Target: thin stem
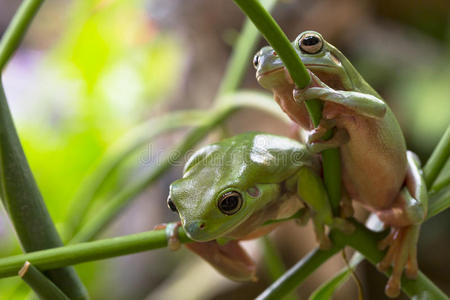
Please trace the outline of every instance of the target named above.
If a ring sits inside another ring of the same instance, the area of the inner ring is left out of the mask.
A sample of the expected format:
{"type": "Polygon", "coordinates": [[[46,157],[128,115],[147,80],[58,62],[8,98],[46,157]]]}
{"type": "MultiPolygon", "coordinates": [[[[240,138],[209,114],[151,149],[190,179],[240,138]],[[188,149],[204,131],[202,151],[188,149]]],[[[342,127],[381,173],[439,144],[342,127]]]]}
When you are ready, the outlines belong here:
{"type": "MultiPolygon", "coordinates": [[[[304,88],[308,85],[311,79],[309,73],[286,36],[279,26],[271,16],[257,0],[233,0],[251,20],[276,52],[291,76],[297,87],[304,88]]],[[[340,162],[339,149],[330,149],[322,152],[322,162],[324,173],[324,180],[333,210],[334,214],[337,215],[341,198],[341,167],[340,162]]],[[[310,100],[305,103],[314,126],[318,126],[322,116],[322,102],[317,100],[310,100]]],[[[332,135],[331,131],[328,131],[325,138],[330,138],[332,135]]]]}
{"type": "MultiPolygon", "coordinates": [[[[263,245],[263,256],[266,268],[270,277],[274,281],[280,277],[286,272],[286,268],[278,251],[268,236],[264,236],[261,240],[263,245]]],[[[298,297],[291,293],[283,297],[283,300],[294,300],[298,297]]]]}
{"type": "Polygon", "coordinates": [[[440,172],[445,165],[450,156],[450,126],[448,126],[443,136],[438,144],[435,148],[427,163],[423,169],[424,173],[425,180],[427,187],[431,187],[438,176],[440,172]]]}
{"type": "Polygon", "coordinates": [[[256,299],[260,300],[265,299],[280,299],[296,288],[300,284],[313,272],[322,264],[342,249],[342,246],[335,245],[329,250],[324,250],[316,249],[314,250],[304,257],[277,280],[273,283],[262,293],[256,299]]]}
{"type": "Polygon", "coordinates": [[[40,7],[44,0],[25,0],[21,5],[11,21],[0,42],[0,74],[11,57],[18,47],[24,36],[34,17],[38,11],[40,7]]]}
{"type": "Polygon", "coordinates": [[[30,262],[26,261],[22,268],[18,272],[19,276],[35,293],[40,299],[47,300],[70,300],[59,288],[34,266],[30,262]]]}
{"type": "MultiPolygon", "coordinates": [[[[22,267],[25,261],[29,261],[35,266],[43,271],[84,262],[93,261],[155,249],[167,247],[167,235],[165,230],[155,230],[136,234],[84,243],[39,251],[31,253],[8,257],[0,259],[0,277],[8,277],[17,275],[18,270],[22,267]]],[[[186,242],[190,241],[185,234],[181,227],[178,234],[181,242],[186,242]]]]}

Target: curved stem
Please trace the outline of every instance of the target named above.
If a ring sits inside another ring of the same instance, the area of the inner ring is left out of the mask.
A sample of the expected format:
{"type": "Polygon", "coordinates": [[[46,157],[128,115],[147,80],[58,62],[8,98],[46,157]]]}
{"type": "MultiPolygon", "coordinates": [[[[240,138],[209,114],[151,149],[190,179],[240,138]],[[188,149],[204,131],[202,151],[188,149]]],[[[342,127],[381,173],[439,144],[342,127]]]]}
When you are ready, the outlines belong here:
{"type": "Polygon", "coordinates": [[[0,74],[11,57],[18,47],[34,17],[38,11],[40,7],[44,0],[25,0],[21,5],[16,13],[13,18],[10,24],[4,34],[0,42],[0,74]]]}

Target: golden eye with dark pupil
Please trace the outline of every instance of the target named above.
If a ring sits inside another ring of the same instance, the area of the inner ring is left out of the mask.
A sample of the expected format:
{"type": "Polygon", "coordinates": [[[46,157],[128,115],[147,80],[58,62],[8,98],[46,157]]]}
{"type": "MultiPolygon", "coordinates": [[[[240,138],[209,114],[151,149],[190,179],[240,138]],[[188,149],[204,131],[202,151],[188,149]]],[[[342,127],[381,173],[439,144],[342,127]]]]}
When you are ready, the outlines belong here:
{"type": "Polygon", "coordinates": [[[258,67],[259,63],[259,55],[255,55],[253,59],[253,65],[255,68],[256,69],[258,67]]]}
{"type": "Polygon", "coordinates": [[[299,44],[300,49],[307,53],[312,54],[318,53],[322,48],[323,43],[319,36],[312,34],[308,34],[310,35],[306,35],[300,39],[299,44]]]}
{"type": "Polygon", "coordinates": [[[176,206],[170,198],[168,198],[167,203],[167,204],[169,208],[170,209],[174,212],[178,212],[176,206]]]}
{"type": "Polygon", "coordinates": [[[218,203],[218,207],[221,212],[227,215],[231,215],[234,214],[239,211],[242,205],[242,198],[240,193],[233,191],[224,194],[220,199],[218,203]]]}

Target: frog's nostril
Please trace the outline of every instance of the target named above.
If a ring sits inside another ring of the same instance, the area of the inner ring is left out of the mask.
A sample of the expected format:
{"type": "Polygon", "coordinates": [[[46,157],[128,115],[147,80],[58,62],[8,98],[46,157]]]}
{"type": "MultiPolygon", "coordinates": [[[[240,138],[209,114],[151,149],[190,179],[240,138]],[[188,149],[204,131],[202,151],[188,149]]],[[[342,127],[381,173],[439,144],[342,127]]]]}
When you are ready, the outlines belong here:
{"type": "Polygon", "coordinates": [[[199,227],[200,229],[204,229],[205,227],[205,223],[201,223],[199,227]]]}

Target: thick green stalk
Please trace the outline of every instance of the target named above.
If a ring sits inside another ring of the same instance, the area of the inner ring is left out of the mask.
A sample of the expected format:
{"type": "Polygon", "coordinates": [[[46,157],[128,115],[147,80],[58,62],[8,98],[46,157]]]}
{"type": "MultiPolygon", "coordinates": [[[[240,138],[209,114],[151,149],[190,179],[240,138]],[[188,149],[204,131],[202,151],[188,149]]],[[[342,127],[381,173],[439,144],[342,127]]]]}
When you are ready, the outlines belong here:
{"type": "Polygon", "coordinates": [[[0,74],[11,57],[18,47],[34,17],[38,11],[40,6],[43,2],[43,0],[25,0],[19,8],[7,29],[3,35],[2,39],[0,42],[0,74]]]}
{"type": "Polygon", "coordinates": [[[105,206],[93,219],[89,220],[73,238],[69,243],[75,243],[84,242],[92,239],[108,225],[122,210],[127,204],[143,190],[157,179],[169,168],[181,158],[219,124],[223,122],[227,118],[236,110],[231,106],[212,112],[210,118],[203,125],[193,129],[181,143],[157,166],[148,174],[131,185],[127,186],[112,199],[105,206]]]}
{"type": "MultiPolygon", "coordinates": [[[[233,0],[245,13],[252,21],[276,52],[281,59],[296,85],[301,88],[305,88],[309,83],[311,79],[307,70],[300,59],[286,36],[279,26],[271,16],[257,0],[233,0]]],[[[322,152],[322,163],[324,171],[324,182],[327,189],[333,211],[337,216],[341,197],[341,167],[340,162],[339,149],[330,149],[322,152]]],[[[321,101],[315,100],[311,100],[305,103],[314,126],[318,126],[321,118],[322,105],[321,101]]],[[[330,130],[325,137],[327,139],[333,135],[330,130]]]]}
{"type": "Polygon", "coordinates": [[[182,111],[167,114],[161,117],[150,120],[130,131],[127,135],[120,139],[111,147],[107,151],[100,161],[90,173],[83,182],[79,191],[72,202],[70,213],[65,224],[64,234],[66,239],[73,237],[73,233],[77,232],[96,196],[101,189],[103,185],[126,158],[132,153],[144,145],[151,142],[154,138],[164,133],[181,127],[190,126],[197,126],[204,122],[205,116],[204,111],[194,110],[182,111]]]}
{"type": "MultiPolygon", "coordinates": [[[[2,85],[0,84],[0,190],[3,204],[12,222],[21,243],[22,247],[25,252],[30,252],[50,248],[59,247],[63,245],[45,205],[25,156],[11,116],[2,85]]],[[[87,293],[73,268],[67,267],[62,269],[52,270],[45,273],[66,295],[73,299],[87,299],[87,293]]]]}
{"type": "MultiPolygon", "coordinates": [[[[155,249],[167,247],[167,236],[165,230],[156,230],[130,235],[101,240],[45,250],[31,253],[8,257],[0,259],[0,277],[6,277],[15,276],[26,260],[30,262],[41,270],[48,270],[90,261],[94,261],[119,256],[155,249]]],[[[190,241],[187,237],[181,227],[178,235],[182,243],[190,241]]]]}
{"type": "Polygon", "coordinates": [[[30,262],[26,261],[22,268],[18,272],[19,276],[34,292],[41,300],[70,300],[59,288],[34,266],[30,262]]]}

